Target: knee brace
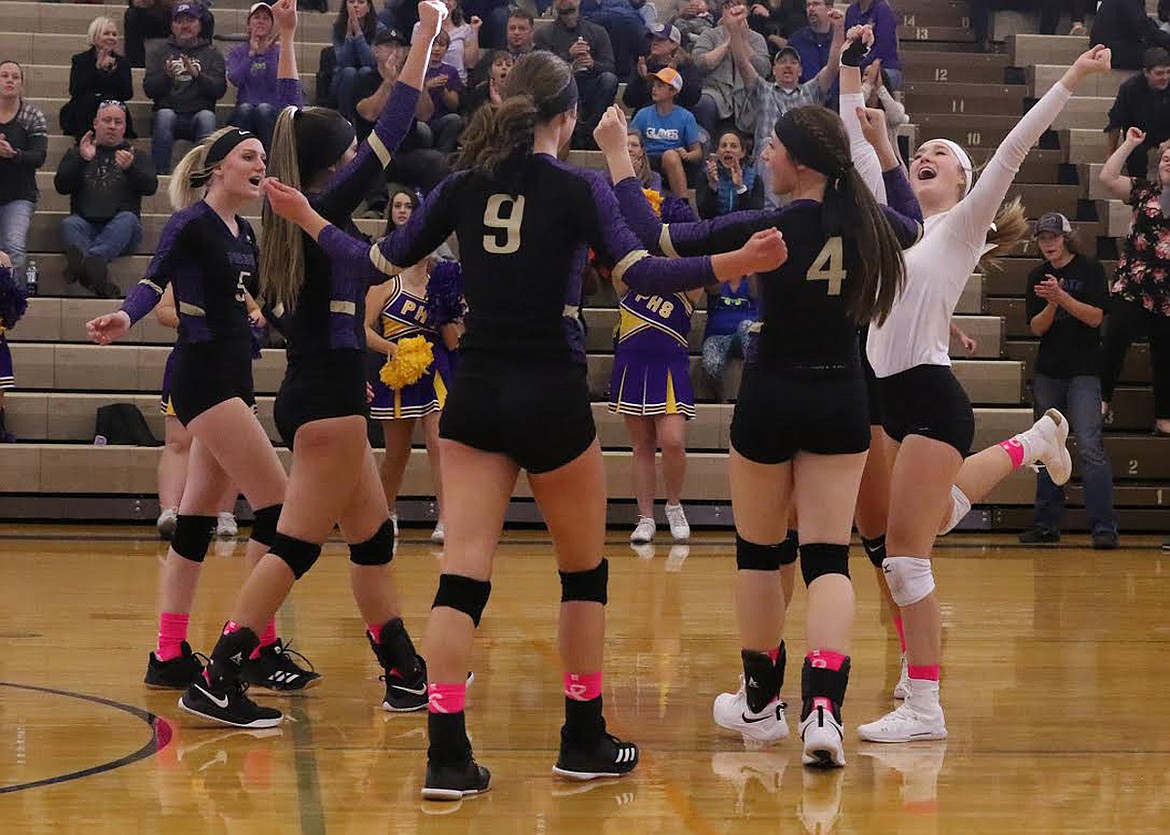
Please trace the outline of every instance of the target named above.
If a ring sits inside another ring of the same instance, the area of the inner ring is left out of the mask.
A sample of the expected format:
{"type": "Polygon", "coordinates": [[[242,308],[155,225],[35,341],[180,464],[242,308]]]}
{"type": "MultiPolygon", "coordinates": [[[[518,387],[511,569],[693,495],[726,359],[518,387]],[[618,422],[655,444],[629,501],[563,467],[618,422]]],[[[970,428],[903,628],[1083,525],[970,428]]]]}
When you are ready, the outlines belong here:
{"type": "Polygon", "coordinates": [[[203,562],[215,532],[217,517],[213,516],[180,515],[177,518],[175,530],[170,544],[175,553],[187,560],[197,563],[203,562]]]}
{"type": "Polygon", "coordinates": [[[561,602],[580,601],[600,603],[604,606],[607,602],[608,562],[604,557],[594,569],[577,572],[559,572],[562,589],[561,602]]]}
{"type": "Polygon", "coordinates": [[[299,580],[309,570],[319,557],[322,549],[321,545],[290,537],[277,532],[269,552],[278,557],[286,563],[294,575],[295,579],[299,580]]]}
{"type": "Polygon", "coordinates": [[[844,544],[834,544],[815,543],[800,545],[801,571],[806,587],[819,577],[824,575],[837,574],[849,577],[849,567],[848,560],[849,546],[844,544]]]}
{"type": "Polygon", "coordinates": [[[736,556],[737,570],[778,571],[785,557],[785,542],[770,544],[760,544],[750,542],[737,535],[736,540],[736,556]]]}
{"type": "Polygon", "coordinates": [[[863,537],[861,539],[866,555],[875,567],[881,568],[886,557],[885,538],[884,534],[871,539],[863,537]]]}
{"type": "Polygon", "coordinates": [[[392,523],[388,518],[370,539],[364,542],[350,545],[350,559],[353,564],[366,566],[376,566],[389,564],[392,560],[394,555],[394,536],[392,523]]]}
{"type": "Polygon", "coordinates": [[[254,511],[254,520],[251,532],[250,539],[271,548],[275,540],[277,525],[282,508],[281,503],[258,509],[254,511]]]}
{"type": "Polygon", "coordinates": [[[899,607],[905,607],[920,601],[933,592],[935,587],[930,560],[916,557],[887,557],[883,564],[883,570],[892,598],[899,607]]]}
{"type": "Polygon", "coordinates": [[[460,575],[443,573],[440,577],[439,586],[431,608],[448,607],[470,616],[474,626],[478,627],[482,614],[490,596],[491,588],[491,581],[482,581],[460,575]]]}
{"type": "Polygon", "coordinates": [[[781,567],[795,563],[798,557],[799,543],[798,531],[789,529],[785,540],[779,546],[781,551],[780,560],[781,567]]]}
{"type": "Polygon", "coordinates": [[[939,531],[939,535],[944,535],[954,529],[957,525],[971,510],[971,501],[957,485],[952,485],[951,490],[951,513],[949,519],[939,531]]]}

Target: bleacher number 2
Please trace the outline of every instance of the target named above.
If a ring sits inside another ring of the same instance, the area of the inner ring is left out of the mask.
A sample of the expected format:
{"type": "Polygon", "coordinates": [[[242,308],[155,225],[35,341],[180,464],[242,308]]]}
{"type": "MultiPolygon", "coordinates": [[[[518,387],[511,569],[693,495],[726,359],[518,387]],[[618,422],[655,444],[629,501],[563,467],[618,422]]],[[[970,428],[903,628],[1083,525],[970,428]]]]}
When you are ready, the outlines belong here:
{"type": "Polygon", "coordinates": [[[815,258],[813,263],[806,275],[806,279],[812,281],[827,281],[827,294],[831,296],[840,296],[842,283],[847,274],[843,265],[843,257],[842,238],[838,236],[829,239],[815,258]]]}
{"type": "Polygon", "coordinates": [[[504,255],[517,252],[520,247],[520,234],[526,197],[496,194],[490,197],[486,205],[483,223],[489,230],[497,230],[483,236],[483,246],[486,253],[504,255]]]}

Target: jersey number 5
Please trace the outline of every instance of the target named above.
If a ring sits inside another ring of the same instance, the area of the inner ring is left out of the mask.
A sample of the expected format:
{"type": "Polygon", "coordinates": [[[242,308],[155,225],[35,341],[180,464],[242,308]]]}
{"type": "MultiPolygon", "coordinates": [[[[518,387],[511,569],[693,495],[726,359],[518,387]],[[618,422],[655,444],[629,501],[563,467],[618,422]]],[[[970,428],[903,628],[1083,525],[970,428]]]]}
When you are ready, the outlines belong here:
{"type": "Polygon", "coordinates": [[[246,300],[246,282],[251,277],[251,273],[247,271],[241,271],[239,274],[237,283],[235,300],[240,303],[244,303],[246,300]]]}
{"type": "Polygon", "coordinates": [[[813,263],[806,275],[806,279],[812,281],[828,281],[827,294],[831,296],[840,296],[842,283],[847,274],[843,265],[843,253],[842,238],[838,236],[828,240],[815,258],[813,263]]]}
{"type": "Polygon", "coordinates": [[[483,222],[488,229],[498,230],[483,236],[483,248],[489,254],[507,255],[517,252],[520,247],[520,234],[525,202],[524,195],[514,197],[503,194],[495,194],[490,197],[486,205],[483,222]]]}

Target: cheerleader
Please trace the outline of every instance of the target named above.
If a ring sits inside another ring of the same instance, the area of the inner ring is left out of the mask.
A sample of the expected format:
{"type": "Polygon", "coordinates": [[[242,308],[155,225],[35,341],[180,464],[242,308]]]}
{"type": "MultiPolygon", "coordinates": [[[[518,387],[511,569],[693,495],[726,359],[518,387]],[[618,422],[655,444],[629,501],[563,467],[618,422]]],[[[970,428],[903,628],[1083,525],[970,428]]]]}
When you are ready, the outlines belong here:
{"type": "MultiPolygon", "coordinates": [[[[396,499],[410,456],[415,423],[420,419],[438,507],[438,522],[431,536],[431,542],[441,545],[444,539],[443,507],[438,442],[438,423],[451,377],[448,357],[457,348],[460,325],[456,322],[439,322],[429,294],[430,271],[437,268],[430,257],[383,283],[371,287],[366,296],[366,345],[372,351],[393,361],[399,343],[405,339],[425,339],[434,358],[417,381],[391,389],[379,374],[372,384],[371,417],[382,424],[385,446],[385,455],[380,474],[395,534],[398,530],[396,499]]],[[[391,193],[388,232],[406,223],[417,204],[417,196],[406,188],[391,193]]],[[[455,264],[440,271],[459,270],[455,264]]]]}
{"type": "MultiPolygon", "coordinates": [[[[688,339],[695,302],[704,294],[703,288],[661,296],[630,292],[620,278],[612,278],[619,297],[620,318],[610,388],[609,412],[623,415],[633,446],[634,485],[639,517],[629,541],[636,546],[650,543],[656,531],[654,504],[656,489],[656,449],[661,449],[666,498],[665,515],[675,542],[687,542],[691,530],[680,501],[686,469],[686,422],[695,417],[694,396],[690,380],[688,339]]],[[[665,222],[696,220],[688,203],[683,199],[653,193],[665,222]]]]}
{"type": "MultiPolygon", "coordinates": [[[[175,212],[164,227],[159,246],[146,274],[117,311],[87,322],[88,335],[100,345],[116,341],[157,305],[169,283],[178,304],[178,349],[172,375],[171,399],[177,418],[192,435],[185,486],[161,579],[161,609],[157,649],[150,653],[145,681],[149,687],[184,690],[202,677],[203,666],[186,641],[190,611],[202,565],[215,530],[219,502],[231,482],[239,487],[254,510],[255,520],[246,552],[246,565],[255,566],[274,540],[285,484],[285,472],[254,412],[251,339],[246,300],[246,283],[257,274],[257,245],[250,224],[238,213],[259,198],[266,164],[263,146],[251,133],[228,127],[212,134],[185,156],[171,177],[170,198],[175,212]]],[[[276,635],[274,617],[261,625],[263,637],[241,660],[248,682],[279,690],[300,690],[319,679],[319,675],[298,665],[276,635]]],[[[278,90],[288,100],[299,94],[295,56],[296,0],[281,0],[272,7],[281,37],[278,90]]]]}
{"type": "MultiPolygon", "coordinates": [[[[403,623],[390,569],[395,543],[385,495],[367,435],[365,302],[368,286],[401,270],[377,271],[332,263],[325,251],[265,205],[260,282],[261,300],[283,314],[288,368],[273,411],[279,432],[291,449],[293,460],[286,500],[271,550],[248,578],[211,656],[205,678],[191,685],[180,701],[182,709],[221,723],[244,727],[270,727],[282,721],[281,711],[255,705],[243,692],[240,660],[256,646],[260,629],[317,559],[334,526],[339,526],[350,550],[350,587],[366,627],[366,636],[384,672],[385,692],[381,707],[391,712],[421,710],[426,704],[426,669],[403,623]]],[[[447,9],[440,2],[419,3],[420,27],[396,84],[372,132],[359,147],[352,126],[337,112],[321,108],[286,108],[277,120],[272,142],[271,172],[307,201],[341,227],[357,235],[351,216],[386,167],[411,125],[431,47],[447,9]]]]}
{"type": "MultiPolygon", "coordinates": [[[[774,230],[753,236],[732,253],[670,262],[650,257],[626,227],[611,187],[598,173],[561,164],[556,155],[567,147],[576,123],[577,89],[570,66],[553,54],[537,50],[519,59],[505,82],[502,104],[480,108],[466,134],[456,170],[435,189],[409,223],[371,250],[321,217],[298,192],[275,182],[267,186],[272,207],[301,226],[340,263],[357,265],[369,261],[392,273],[394,264],[415,263],[455,231],[461,254],[468,311],[457,376],[440,423],[447,529],[446,557],[427,632],[429,747],[423,798],[452,801],[488,790],[491,774],[475,762],[465,726],[466,674],[474,632],[489,598],[493,557],[516,480],[523,469],[552,536],[561,579],[559,645],[564,671],[565,715],[555,773],[572,780],[628,775],[638,763],[638,746],[608,734],[602,710],[602,660],[604,651],[608,564],[602,559],[606,514],[604,465],[592,417],[579,327],[566,314],[566,299],[579,304],[582,269],[589,246],[613,259],[617,275],[634,291],[659,296],[774,267],[784,259],[783,243],[774,230]]],[[[594,136],[626,149],[625,124],[610,114],[594,136]]]]}
{"type": "Polygon", "coordinates": [[[941,651],[941,616],[930,560],[936,534],[954,527],[976,501],[1016,467],[1043,464],[1056,484],[1065,483],[1071,472],[1071,461],[1064,445],[1069,426],[1059,411],[1051,410],[1029,430],[965,460],[975,430],[971,405],[949,367],[949,325],[953,310],[972,271],[983,257],[1014,245],[1029,234],[1024,212],[1018,201],[999,208],[1027,152],[1072,96],[1072,91],[1085,77],[1109,70],[1110,50],[1097,45],[1080,57],[1007,136],[976,182],[969,154],[950,140],[931,140],[920,146],[910,165],[910,182],[927,218],[923,240],[906,253],[907,285],[887,320],[869,329],[866,352],[876,374],[887,456],[892,465],[883,570],[892,597],[901,613],[906,643],[909,691],[904,702],[891,713],[857,729],[864,740],[892,743],[946,738],[947,732],[939,698],[941,651]]]}
{"type": "Polygon", "coordinates": [[[6,429],[4,405],[5,392],[15,388],[14,371],[11,354],[6,337],[6,331],[15,325],[23,315],[27,307],[27,302],[23,288],[19,286],[13,275],[11,261],[7,253],[0,251],[0,443],[13,443],[17,439],[6,429]]]}

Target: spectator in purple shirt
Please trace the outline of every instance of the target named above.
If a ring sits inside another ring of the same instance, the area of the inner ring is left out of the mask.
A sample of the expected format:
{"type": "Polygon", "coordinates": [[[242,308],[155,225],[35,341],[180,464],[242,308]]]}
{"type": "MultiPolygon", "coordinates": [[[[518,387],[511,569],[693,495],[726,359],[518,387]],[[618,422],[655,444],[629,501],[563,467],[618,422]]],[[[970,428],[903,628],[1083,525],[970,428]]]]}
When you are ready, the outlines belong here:
{"type": "Polygon", "coordinates": [[[254,133],[267,151],[270,147],[272,134],[279,113],[276,104],[278,100],[276,79],[280,48],[274,29],[271,6],[264,2],[257,2],[251,6],[247,19],[248,42],[233,49],[227,57],[227,78],[237,89],[237,103],[226,123],[254,133]]]}
{"type": "Polygon", "coordinates": [[[796,50],[800,58],[802,71],[800,81],[802,83],[814,78],[827,63],[833,37],[833,30],[830,15],[832,4],[829,0],[807,0],[806,9],[807,25],[793,32],[786,45],[796,50]]]}
{"type": "Polygon", "coordinates": [[[449,46],[449,34],[444,30],[440,30],[431,47],[431,59],[426,71],[424,88],[434,102],[434,112],[428,124],[434,136],[435,149],[445,154],[455,152],[463,127],[463,120],[459,113],[462,97],[465,87],[456,68],[443,60],[449,46]]]}
{"type": "Polygon", "coordinates": [[[898,51],[897,30],[897,20],[887,0],[855,0],[847,9],[845,17],[845,32],[855,25],[871,25],[873,29],[874,41],[869,53],[863,60],[861,66],[862,70],[875,63],[886,72],[891,90],[901,89],[903,75],[898,51]]]}

